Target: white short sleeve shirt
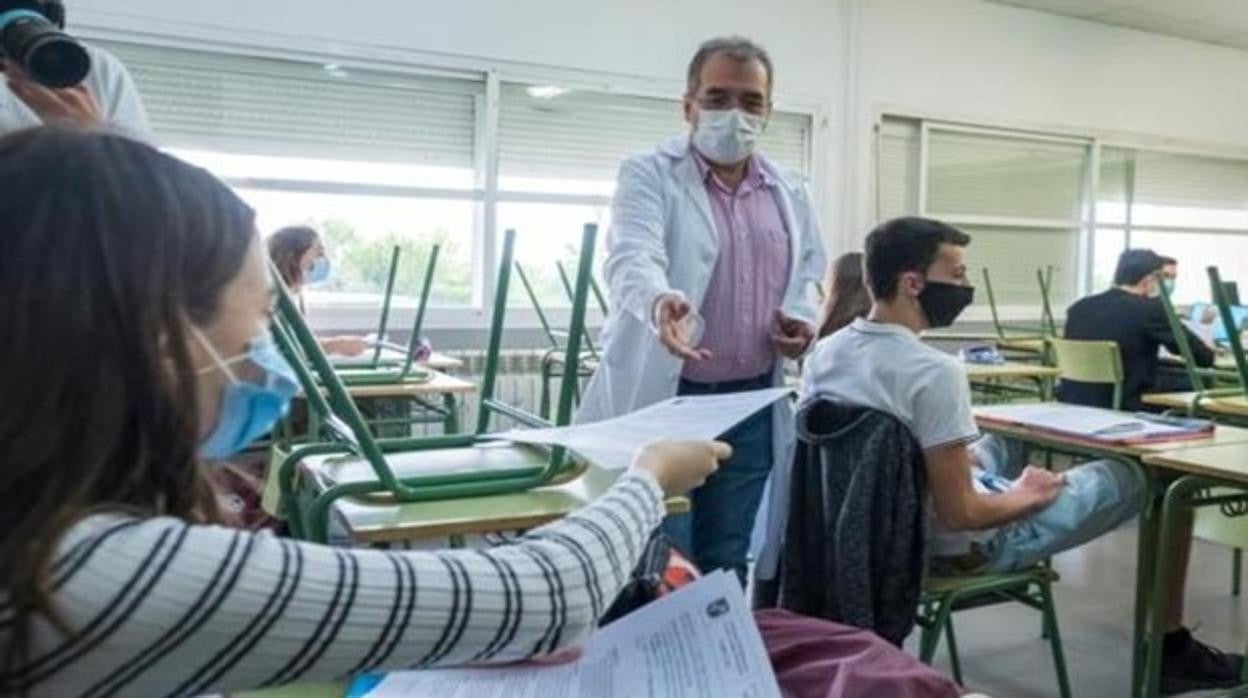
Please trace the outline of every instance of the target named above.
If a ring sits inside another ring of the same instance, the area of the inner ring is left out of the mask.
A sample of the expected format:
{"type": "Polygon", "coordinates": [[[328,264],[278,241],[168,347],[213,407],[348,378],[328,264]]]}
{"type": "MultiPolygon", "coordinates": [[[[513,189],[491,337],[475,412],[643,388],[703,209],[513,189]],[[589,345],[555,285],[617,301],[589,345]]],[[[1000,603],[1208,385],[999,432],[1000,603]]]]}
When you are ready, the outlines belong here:
{"type": "MultiPolygon", "coordinates": [[[[153,141],[147,114],[130,75],[119,59],[103,49],[86,45],[92,61],[92,68],[85,81],[86,86],[98,103],[110,128],[129,137],[147,142],[153,141]]],[[[40,117],[10,91],[0,72],[0,135],[21,129],[39,126],[43,123],[40,117]]]]}

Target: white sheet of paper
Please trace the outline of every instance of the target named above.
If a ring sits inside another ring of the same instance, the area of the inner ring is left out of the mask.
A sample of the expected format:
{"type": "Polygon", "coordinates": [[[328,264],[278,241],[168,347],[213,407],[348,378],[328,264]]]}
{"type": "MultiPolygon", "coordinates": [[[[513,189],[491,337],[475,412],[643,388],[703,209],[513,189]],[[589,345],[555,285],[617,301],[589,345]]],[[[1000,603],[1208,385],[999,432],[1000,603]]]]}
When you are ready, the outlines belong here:
{"type": "Polygon", "coordinates": [[[1190,428],[1142,420],[1128,413],[1090,407],[1048,403],[982,407],[975,410],[977,416],[1036,427],[1089,438],[1129,437],[1134,438],[1158,437],[1191,432],[1190,428]]]}
{"type": "Polygon", "coordinates": [[[421,695],[454,698],[780,698],[780,691],[759,633],[735,575],[718,571],[613,623],[590,637],[579,660],[564,665],[435,670],[391,673],[365,694],[351,693],[369,698],[413,698],[421,695]]]}
{"type": "Polygon", "coordinates": [[[572,450],[596,465],[605,469],[622,470],[630,466],[637,451],[649,444],[661,440],[707,440],[717,438],[757,412],[789,395],[792,388],[774,388],[716,395],[676,397],[622,416],[588,424],[542,429],[518,430],[496,434],[497,438],[524,443],[562,446],[572,450]]]}

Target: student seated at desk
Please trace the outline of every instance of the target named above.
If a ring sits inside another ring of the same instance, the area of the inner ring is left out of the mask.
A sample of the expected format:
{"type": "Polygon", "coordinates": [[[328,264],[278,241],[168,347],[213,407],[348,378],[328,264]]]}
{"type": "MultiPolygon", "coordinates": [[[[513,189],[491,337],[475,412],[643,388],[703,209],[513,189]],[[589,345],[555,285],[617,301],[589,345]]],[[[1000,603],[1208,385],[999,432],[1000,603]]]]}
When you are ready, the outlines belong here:
{"type": "MultiPolygon", "coordinates": [[[[1118,343],[1124,374],[1122,389],[1122,408],[1129,411],[1143,410],[1142,395],[1157,391],[1159,352],[1161,345],[1177,356],[1180,351],[1170,327],[1162,301],[1159,297],[1166,259],[1147,249],[1131,249],[1121,253],[1115,273],[1114,287],[1102,293],[1081,299],[1067,309],[1065,338],[1075,340],[1106,340],[1118,343]]],[[[1092,384],[1062,380],[1056,392],[1062,402],[1110,408],[1114,399],[1112,385],[1092,384]]],[[[1201,367],[1213,366],[1215,353],[1199,336],[1184,328],[1195,361],[1201,367]]],[[[1167,383],[1165,390],[1174,392],[1193,389],[1185,377],[1178,382],[1167,383]]]]}
{"type": "Polygon", "coordinates": [[[0,335],[11,339],[2,348],[0,436],[0,695],[196,695],[305,681],[325,683],[362,671],[518,660],[551,652],[582,640],[625,581],[664,514],[664,496],[681,494],[702,483],[729,449],[709,442],[652,445],[600,500],[560,521],[493,549],[398,553],[337,549],[219,527],[200,459],[226,457],[269,428],[296,389],[293,372],[268,335],[274,297],[252,211],[212,175],[136,142],[112,135],[39,128],[0,138],[0,335]]]}
{"type": "Polygon", "coordinates": [[[830,263],[823,287],[829,290],[822,307],[818,338],[826,337],[838,331],[858,318],[864,317],[870,312],[871,300],[863,280],[863,254],[859,252],[850,252],[842,255],[830,263]]]}
{"type": "MultiPolygon", "coordinates": [[[[331,264],[319,234],[313,228],[306,226],[290,226],[280,229],[269,236],[267,243],[270,257],[288,288],[296,296],[301,311],[307,313],[302,293],[304,285],[323,283],[329,279],[331,272],[331,264]]],[[[363,337],[349,336],[321,338],[319,343],[327,354],[350,357],[361,355],[371,346],[363,337]]]]}
{"type": "MultiPolygon", "coordinates": [[[[996,572],[1022,569],[1109,532],[1139,513],[1146,487],[1142,472],[1111,460],[1086,463],[1059,475],[1027,465],[1025,444],[991,436],[981,438],[972,413],[968,381],[960,361],[919,341],[918,332],[950,325],[973,298],[964,260],[969,236],[933,219],[901,218],[878,226],[866,240],[865,272],[873,301],[872,313],[818,343],[805,364],[803,399],[824,399],[872,408],[895,416],[909,428],[923,450],[934,518],[929,541],[933,570],[944,573],[996,572]]],[[[1163,674],[1167,686],[1189,688],[1234,684],[1242,658],[1223,655],[1193,640],[1180,623],[1182,587],[1172,608],[1163,674]]]]}

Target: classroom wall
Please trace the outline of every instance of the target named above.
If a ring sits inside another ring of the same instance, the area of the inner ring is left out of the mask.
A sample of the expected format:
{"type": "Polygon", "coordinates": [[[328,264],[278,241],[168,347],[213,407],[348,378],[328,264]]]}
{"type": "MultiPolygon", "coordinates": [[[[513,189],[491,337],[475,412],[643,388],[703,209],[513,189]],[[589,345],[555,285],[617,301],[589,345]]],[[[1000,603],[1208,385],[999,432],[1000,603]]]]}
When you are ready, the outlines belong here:
{"type": "Polygon", "coordinates": [[[874,219],[872,123],[881,111],[1049,129],[1059,128],[1163,145],[1202,145],[1224,151],[1229,146],[1248,148],[1248,91],[1242,88],[1248,71],[1248,52],[974,0],[847,0],[855,6],[847,32],[858,44],[856,64],[852,65],[847,113],[855,122],[847,169],[857,174],[843,194],[847,244],[859,242],[874,219]]]}
{"type": "Polygon", "coordinates": [[[1248,92],[1240,85],[1248,70],[1247,52],[974,0],[774,0],[770,2],[635,0],[378,0],[351,4],[321,0],[70,0],[71,22],[94,32],[120,31],[297,51],[362,53],[415,62],[470,63],[481,59],[550,70],[575,69],[611,74],[605,80],[678,95],[686,62],[699,40],[712,35],[742,31],[770,48],[778,66],[778,99],[818,108],[828,120],[818,126],[817,191],[832,253],[857,246],[874,220],[873,120],[883,111],[1013,126],[1109,134],[1152,143],[1248,148],[1248,92]]]}

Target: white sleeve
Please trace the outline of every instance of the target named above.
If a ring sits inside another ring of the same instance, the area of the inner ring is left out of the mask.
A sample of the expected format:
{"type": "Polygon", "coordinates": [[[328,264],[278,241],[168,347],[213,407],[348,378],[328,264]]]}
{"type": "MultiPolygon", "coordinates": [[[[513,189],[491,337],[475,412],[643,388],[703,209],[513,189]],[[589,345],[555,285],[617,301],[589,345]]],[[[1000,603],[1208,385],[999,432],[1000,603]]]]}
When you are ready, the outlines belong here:
{"type": "MultiPolygon", "coordinates": [[[[662,492],[649,473],[629,472],[593,504],[512,544],[489,549],[399,552],[334,548],[170,519],[98,518],[89,531],[63,540],[53,573],[54,604],[69,627],[67,634],[38,621],[29,662],[0,677],[0,693],[134,695],[198,695],[301,682],[329,682],[363,672],[519,660],[577,643],[593,628],[626,581],[663,515],[662,492]]],[[[6,608],[0,603],[0,640],[4,640],[6,608]]]]}
{"type": "Polygon", "coordinates": [[[621,166],[612,205],[612,220],[607,240],[607,253],[604,265],[604,274],[614,306],[632,314],[648,326],[655,328],[654,310],[657,299],[667,293],[678,294],[671,287],[667,276],[668,260],[665,242],[665,211],[661,183],[657,174],[648,168],[648,158],[634,158],[625,161],[621,166]]]}
{"type": "Polygon", "coordinates": [[[153,143],[154,137],[146,110],[132,78],[123,63],[110,53],[95,47],[90,47],[93,64],[90,85],[110,128],[137,140],[153,143]]]}
{"type": "Polygon", "coordinates": [[[930,369],[915,373],[914,381],[913,406],[914,431],[922,449],[926,450],[974,440],[980,434],[972,413],[969,383],[964,369],[954,361],[944,362],[931,362],[930,369]]]}

